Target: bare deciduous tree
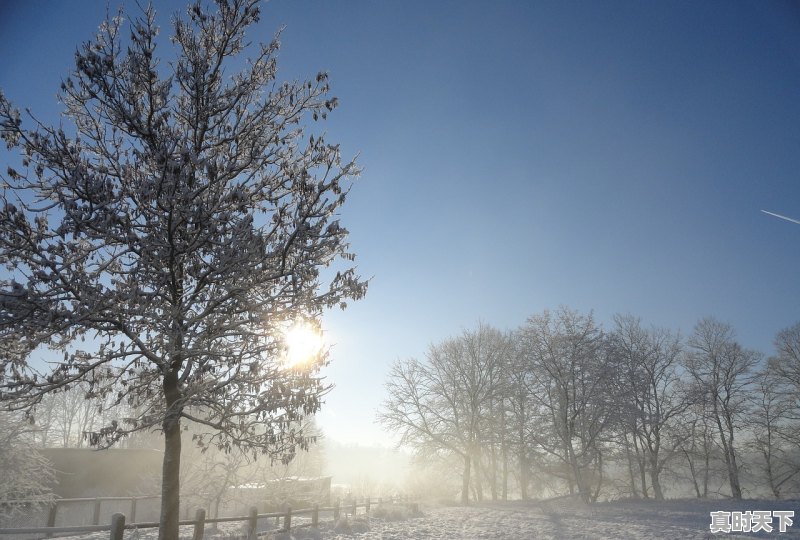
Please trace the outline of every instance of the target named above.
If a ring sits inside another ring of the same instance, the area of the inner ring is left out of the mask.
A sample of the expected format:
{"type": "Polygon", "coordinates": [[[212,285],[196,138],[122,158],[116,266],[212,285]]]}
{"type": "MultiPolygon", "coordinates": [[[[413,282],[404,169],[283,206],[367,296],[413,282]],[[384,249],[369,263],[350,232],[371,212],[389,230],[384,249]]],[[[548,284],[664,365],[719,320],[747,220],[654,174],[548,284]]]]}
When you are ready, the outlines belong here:
{"type": "Polygon", "coordinates": [[[698,498],[704,498],[709,496],[710,484],[715,467],[716,456],[709,401],[705,393],[701,393],[692,398],[690,406],[678,420],[676,428],[673,434],[680,453],[686,462],[688,468],[687,475],[679,472],[675,475],[680,479],[688,478],[691,483],[698,498]]]}
{"type": "Polygon", "coordinates": [[[90,385],[85,381],[80,381],[60,392],[52,392],[43,396],[34,413],[37,430],[37,438],[39,446],[46,447],[80,448],[87,444],[89,435],[98,431],[105,426],[111,417],[131,417],[129,413],[124,412],[125,404],[120,404],[112,407],[113,395],[87,397],[90,385]]]}
{"type": "Polygon", "coordinates": [[[279,84],[276,80],[278,40],[256,48],[242,71],[233,73],[235,58],[249,50],[244,31],[260,17],[258,0],[217,0],[215,13],[192,3],[187,18],[174,18],[175,60],[160,64],[156,48],[158,31],[152,7],[126,26],[121,16],[103,22],[95,39],[77,50],[75,71],[63,83],[60,96],[71,128],[62,129],[24,118],[0,93],[0,134],[8,147],[20,149],[22,166],[8,169],[0,197],[0,261],[10,274],[0,285],[0,394],[8,407],[31,410],[46,394],[86,381],[89,396],[113,395],[115,403],[127,402],[137,416],[115,420],[93,435],[93,444],[110,444],[136,430],[162,429],[165,441],[160,538],[178,539],[181,422],[189,421],[205,427],[197,442],[225,450],[236,446],[288,460],[309,441],[295,422],[319,409],[326,384],[316,373],[325,360],[322,354],[302,370],[282,366],[283,326],[298,318],[316,322],[323,310],[363,296],[366,286],[351,266],[345,230],[336,218],[358,169],[352,161],[341,161],[339,147],[304,131],[305,122],[324,118],[337,104],[323,72],[310,80],[279,84]],[[28,361],[32,353],[48,346],[64,355],[46,371],[28,361]]]}
{"type": "Polygon", "coordinates": [[[536,433],[540,426],[533,420],[538,417],[535,410],[536,405],[530,394],[534,389],[535,378],[533,372],[534,365],[526,351],[524,337],[522,331],[515,331],[510,337],[509,353],[505,371],[506,375],[505,403],[507,404],[507,413],[506,432],[517,461],[517,481],[519,485],[520,495],[523,500],[529,498],[530,468],[533,455],[536,450],[536,433]]]}
{"type": "MultiPolygon", "coordinates": [[[[622,413],[629,414],[631,431],[637,449],[643,450],[655,498],[660,500],[664,498],[660,477],[667,462],[673,458],[676,452],[678,439],[668,437],[668,432],[678,418],[688,407],[689,403],[678,373],[681,350],[680,340],[678,336],[664,329],[643,329],[639,319],[631,316],[615,316],[616,329],[611,336],[612,353],[616,356],[619,366],[622,413]]],[[[643,495],[647,497],[647,489],[643,479],[642,484],[643,495]]]]}
{"type": "Polygon", "coordinates": [[[595,499],[602,484],[604,438],[613,419],[612,381],[616,375],[614,366],[609,357],[602,332],[591,314],[585,315],[563,308],[554,313],[548,311],[530,318],[522,331],[534,379],[530,397],[540,408],[539,424],[540,430],[535,436],[537,445],[561,462],[569,473],[566,478],[571,494],[575,488],[585,501],[595,499]]]}
{"type": "Polygon", "coordinates": [[[499,398],[498,387],[492,384],[499,380],[507,349],[507,339],[501,332],[482,324],[476,331],[465,331],[462,335],[431,346],[424,361],[413,359],[397,361],[392,367],[386,386],[388,396],[377,417],[386,427],[400,434],[400,444],[408,446],[423,455],[443,453],[457,455],[463,462],[461,501],[466,504],[469,500],[470,483],[473,467],[476,477],[479,473],[481,443],[490,435],[484,431],[486,415],[492,410],[492,401],[499,398]]]}
{"type": "Polygon", "coordinates": [[[698,322],[688,343],[691,351],[686,358],[686,367],[694,381],[696,391],[706,396],[712,420],[717,430],[718,439],[722,449],[732,497],[737,500],[742,498],[742,490],[740,480],[740,465],[737,461],[737,448],[736,437],[740,430],[740,420],[747,410],[747,398],[751,377],[751,371],[760,359],[760,354],[755,351],[744,349],[735,339],[733,328],[712,318],[706,318],[698,322]]]}
{"type": "MultiPolygon", "coordinates": [[[[769,358],[769,369],[788,384],[791,390],[795,411],[795,419],[800,420],[800,323],[797,323],[782,330],[776,335],[774,342],[777,353],[775,357],[769,358]]],[[[800,438],[797,442],[800,446],[800,438]]]]}
{"type": "Polygon", "coordinates": [[[769,367],[757,373],[754,382],[754,388],[751,395],[753,414],[749,416],[749,426],[752,432],[752,439],[749,444],[763,459],[760,467],[767,485],[773,497],[779,499],[785,489],[800,473],[800,462],[795,451],[797,447],[791,441],[796,437],[797,425],[792,418],[793,401],[792,388],[783,377],[769,367]]]}

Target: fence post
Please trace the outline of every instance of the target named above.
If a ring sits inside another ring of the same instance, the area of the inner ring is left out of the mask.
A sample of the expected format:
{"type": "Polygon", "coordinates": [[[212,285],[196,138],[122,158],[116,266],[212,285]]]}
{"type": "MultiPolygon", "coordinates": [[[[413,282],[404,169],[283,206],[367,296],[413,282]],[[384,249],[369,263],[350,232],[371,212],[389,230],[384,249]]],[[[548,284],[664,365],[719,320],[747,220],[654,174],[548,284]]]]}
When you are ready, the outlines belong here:
{"type": "Polygon", "coordinates": [[[336,502],[334,509],[334,521],[336,521],[339,519],[340,511],[340,499],[338,498],[337,497],[336,502]]]}
{"type": "Polygon", "coordinates": [[[131,500],[131,523],[135,523],[136,522],[137,502],[137,497],[132,497],[131,500]]]}
{"type": "Polygon", "coordinates": [[[95,498],[94,509],[93,520],[93,524],[95,525],[99,525],[100,511],[101,503],[101,499],[99,498],[95,498]]]}
{"type": "Polygon", "coordinates": [[[319,520],[319,505],[315,504],[313,509],[312,516],[312,527],[314,528],[318,528],[319,520]]]}
{"type": "Polygon", "coordinates": [[[248,540],[256,540],[257,522],[258,518],[257,517],[258,512],[256,507],[251,507],[249,514],[248,525],[248,540]]]}
{"type": "Polygon", "coordinates": [[[110,536],[110,540],[123,540],[123,537],[125,525],[125,515],[120,513],[116,513],[112,515],[111,521],[110,536]]]}
{"type": "MultiPolygon", "coordinates": [[[[58,507],[58,502],[56,499],[49,510],[48,517],[47,527],[55,527],[57,511],[58,507]]],[[[52,533],[49,533],[45,536],[48,538],[52,537],[52,533]]]]}
{"type": "Polygon", "coordinates": [[[357,510],[357,500],[354,496],[352,506],[352,516],[355,517],[357,510]]]}
{"type": "Polygon", "coordinates": [[[284,530],[288,532],[291,530],[291,521],[292,511],[291,506],[287,506],[286,515],[285,514],[284,525],[284,530]]]}
{"type": "Polygon", "coordinates": [[[370,510],[370,497],[367,497],[366,500],[366,506],[365,504],[366,513],[369,514],[370,510]]]}
{"type": "Polygon", "coordinates": [[[206,510],[201,508],[196,510],[194,529],[193,540],[203,540],[204,532],[204,527],[206,515],[206,510]]]}

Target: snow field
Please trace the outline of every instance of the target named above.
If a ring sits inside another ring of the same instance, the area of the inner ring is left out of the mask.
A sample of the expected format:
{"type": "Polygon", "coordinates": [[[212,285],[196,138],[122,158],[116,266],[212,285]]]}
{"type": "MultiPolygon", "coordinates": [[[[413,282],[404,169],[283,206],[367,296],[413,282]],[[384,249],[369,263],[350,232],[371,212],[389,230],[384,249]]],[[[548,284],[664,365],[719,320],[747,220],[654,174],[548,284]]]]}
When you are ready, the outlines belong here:
{"type": "MultiPolygon", "coordinates": [[[[517,501],[476,503],[470,506],[423,506],[417,515],[402,505],[387,505],[374,507],[370,515],[342,516],[335,524],[330,517],[321,517],[320,528],[300,527],[288,533],[277,531],[274,520],[260,520],[258,537],[268,540],[437,540],[451,539],[550,540],[584,539],[590,540],[711,539],[771,538],[778,540],[791,539],[800,540],[800,501],[724,500],[619,501],[586,505],[575,499],[562,498],[548,501],[517,501]],[[780,534],[775,519],[773,532],[713,534],[709,533],[710,511],[744,512],[750,510],[790,510],[796,513],[795,524],[780,534]]],[[[204,531],[207,540],[242,540],[246,533],[243,523],[226,523],[216,531],[209,527],[204,531]]],[[[144,529],[139,531],[126,531],[125,540],[157,540],[157,529],[144,529]]],[[[107,540],[109,533],[95,533],[72,538],[72,540],[107,540]]],[[[181,539],[192,540],[193,527],[181,527],[181,539]]],[[[293,520],[293,526],[308,522],[299,516],[293,520]]]]}

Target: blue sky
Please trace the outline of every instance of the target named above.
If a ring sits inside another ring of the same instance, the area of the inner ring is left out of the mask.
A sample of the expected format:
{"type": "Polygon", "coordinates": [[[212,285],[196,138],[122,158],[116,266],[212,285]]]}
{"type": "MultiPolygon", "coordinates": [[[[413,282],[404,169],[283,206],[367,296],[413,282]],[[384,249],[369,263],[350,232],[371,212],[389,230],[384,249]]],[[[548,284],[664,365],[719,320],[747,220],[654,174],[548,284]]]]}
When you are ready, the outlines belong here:
{"type": "MultiPolygon", "coordinates": [[[[364,172],[342,213],[362,275],[374,277],[367,298],[324,321],[335,347],[328,375],[336,386],[320,419],[329,436],[347,442],[384,443],[389,439],[373,421],[387,370],[393,359],[422,355],[428,345],[483,321],[509,330],[543,309],[565,305],[595,314],[605,324],[616,312],[633,313],[650,323],[689,333],[697,319],[711,315],[734,325],[743,344],[770,354],[774,333],[800,320],[800,226],[762,214],[761,208],[800,219],[800,7],[795,3],[774,1],[700,2],[471,2],[274,0],[266,5],[253,41],[266,41],[283,24],[280,77],[290,79],[327,70],[341,104],[327,124],[328,139],[341,142],[345,156],[359,153],[364,172]]],[[[39,0],[0,3],[0,88],[19,106],[28,106],[43,119],[57,120],[56,88],[71,66],[75,45],[91,37],[105,12],[106,1],[49,3],[39,0]]],[[[183,2],[156,2],[166,35],[168,15],[182,8],[183,2]]]]}

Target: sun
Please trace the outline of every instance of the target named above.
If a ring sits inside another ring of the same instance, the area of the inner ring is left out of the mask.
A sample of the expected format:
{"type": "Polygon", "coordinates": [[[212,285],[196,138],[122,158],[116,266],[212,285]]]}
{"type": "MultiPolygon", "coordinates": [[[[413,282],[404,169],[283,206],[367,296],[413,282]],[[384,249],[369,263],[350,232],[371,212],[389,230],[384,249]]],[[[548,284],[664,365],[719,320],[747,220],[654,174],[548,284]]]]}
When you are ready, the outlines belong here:
{"type": "Polygon", "coordinates": [[[296,321],[284,332],[284,341],[286,346],[285,365],[294,367],[297,366],[302,366],[311,362],[319,356],[325,350],[325,342],[320,330],[308,323],[303,321],[296,321]]]}

